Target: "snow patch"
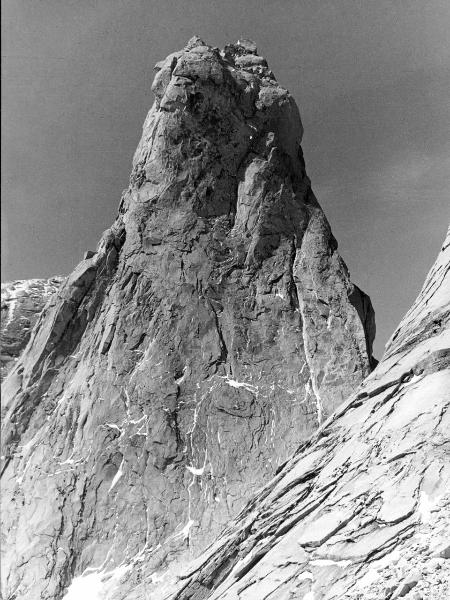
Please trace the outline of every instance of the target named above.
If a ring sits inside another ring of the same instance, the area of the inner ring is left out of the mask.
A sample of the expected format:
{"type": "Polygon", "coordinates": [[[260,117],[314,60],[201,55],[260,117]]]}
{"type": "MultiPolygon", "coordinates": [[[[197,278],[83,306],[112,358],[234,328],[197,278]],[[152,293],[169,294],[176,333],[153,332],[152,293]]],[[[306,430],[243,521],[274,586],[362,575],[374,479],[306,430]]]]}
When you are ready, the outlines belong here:
{"type": "Polygon", "coordinates": [[[124,457],[122,460],[118,470],[113,479],[109,489],[108,488],[108,493],[112,490],[122,476],[123,474],[124,457]]]}
{"type": "Polygon", "coordinates": [[[59,463],[61,465],[71,465],[75,463],[75,461],[72,457],[73,455],[73,451],[69,458],[64,461],[59,463]]]}
{"type": "Polygon", "coordinates": [[[190,532],[190,530],[195,523],[195,521],[191,519],[189,519],[187,523],[180,532],[179,532],[174,536],[175,538],[182,537],[183,537],[184,540],[189,538],[190,532]]]}
{"type": "Polygon", "coordinates": [[[129,423],[132,425],[134,425],[138,424],[147,419],[147,415],[144,414],[143,416],[136,420],[129,420],[129,423]]]}
{"type": "Polygon", "coordinates": [[[421,491],[419,499],[418,508],[418,512],[422,523],[429,523],[432,518],[432,512],[435,507],[439,502],[443,496],[438,496],[433,499],[425,492],[421,491]]]}
{"type": "Polygon", "coordinates": [[[108,572],[102,571],[98,571],[87,574],[83,574],[73,579],[63,599],[64,600],[103,600],[109,596],[121,579],[132,567],[131,565],[122,565],[108,572]]]}
{"type": "Polygon", "coordinates": [[[422,491],[420,495],[418,506],[418,510],[420,519],[423,523],[428,523],[431,519],[431,509],[433,505],[427,493],[422,491]]]}
{"type": "Polygon", "coordinates": [[[250,392],[255,393],[258,391],[258,387],[257,387],[245,382],[240,382],[226,377],[225,380],[228,385],[235,388],[243,388],[250,392]]]}
{"type": "Polygon", "coordinates": [[[184,381],[186,376],[187,366],[185,366],[183,370],[183,375],[177,379],[175,381],[176,384],[179,385],[184,381]]]}
{"type": "Polygon", "coordinates": [[[121,430],[118,425],[110,423],[106,423],[105,425],[110,428],[115,429],[121,433],[121,430]]]}
{"type": "Polygon", "coordinates": [[[196,468],[189,465],[187,465],[186,468],[189,472],[196,476],[199,476],[203,475],[205,469],[205,465],[202,465],[204,466],[200,468],[196,468]]]}
{"type": "Polygon", "coordinates": [[[343,560],[337,561],[330,559],[315,559],[308,563],[312,566],[336,566],[345,567],[353,563],[350,562],[352,561],[347,560],[343,560]]]}

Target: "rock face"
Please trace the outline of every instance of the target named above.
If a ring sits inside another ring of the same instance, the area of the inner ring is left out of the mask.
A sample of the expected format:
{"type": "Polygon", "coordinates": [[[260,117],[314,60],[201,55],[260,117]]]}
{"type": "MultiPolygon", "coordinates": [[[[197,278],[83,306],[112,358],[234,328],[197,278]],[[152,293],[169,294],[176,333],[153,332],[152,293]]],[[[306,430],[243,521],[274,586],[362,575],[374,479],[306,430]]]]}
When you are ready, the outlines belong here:
{"type": "Polygon", "coordinates": [[[448,460],[450,421],[450,229],[444,246],[417,299],[388,344],[383,360],[357,391],[307,442],[303,443],[275,478],[259,491],[217,541],[176,579],[169,571],[159,574],[159,591],[145,597],[143,583],[130,598],[152,598],[178,600],[289,600],[345,600],[395,598],[438,600],[450,597],[450,464],[448,460]]]}
{"type": "MultiPolygon", "coordinates": [[[[370,299],[351,283],[326,219],[312,191],[301,151],[302,124],[294,100],[277,82],[252,42],[243,41],[219,51],[194,38],[185,48],[158,64],[153,88],[156,100],[145,121],[142,138],[135,154],[129,188],[123,195],[115,223],[103,236],[96,251],[80,263],[44,311],[25,351],[3,385],[7,413],[3,429],[4,550],[3,569],[5,598],[60,599],[74,578],[91,572],[91,583],[104,572],[128,573],[130,565],[144,565],[146,572],[198,554],[244,505],[247,500],[360,383],[371,370],[371,350],[375,327],[370,299]]],[[[137,568],[127,587],[135,586],[141,576],[137,568]]]]}
{"type": "Polygon", "coordinates": [[[33,327],[48,300],[57,290],[61,286],[63,279],[59,277],[48,279],[21,280],[1,284],[1,322],[0,333],[1,355],[1,379],[3,380],[27,344],[33,327]]]}

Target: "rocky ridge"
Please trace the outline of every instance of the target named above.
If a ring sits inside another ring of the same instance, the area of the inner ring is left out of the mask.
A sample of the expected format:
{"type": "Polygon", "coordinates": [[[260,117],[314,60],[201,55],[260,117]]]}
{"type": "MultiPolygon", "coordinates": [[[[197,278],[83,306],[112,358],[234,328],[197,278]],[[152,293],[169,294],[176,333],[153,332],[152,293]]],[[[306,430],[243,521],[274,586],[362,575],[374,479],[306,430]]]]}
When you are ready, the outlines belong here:
{"type": "Polygon", "coordinates": [[[244,505],[249,498],[360,384],[373,365],[372,346],[375,329],[371,300],[352,283],[326,219],[312,191],[301,150],[302,124],[294,100],[277,81],[253,43],[243,40],[220,51],[194,37],[183,50],[158,63],[152,88],[155,94],[133,162],[129,188],[124,192],[114,224],[104,233],[95,253],[88,253],[47,304],[25,350],[4,383],[4,400],[2,489],[4,495],[3,592],[5,598],[58,599],[90,573],[91,588],[106,573],[127,574],[128,587],[116,593],[125,598],[146,576],[179,561],[195,557],[244,505]]]}
{"type": "Polygon", "coordinates": [[[62,284],[63,278],[54,277],[49,279],[20,280],[1,284],[1,320],[0,335],[1,357],[1,380],[9,372],[27,344],[34,326],[46,303],[62,284]]]}

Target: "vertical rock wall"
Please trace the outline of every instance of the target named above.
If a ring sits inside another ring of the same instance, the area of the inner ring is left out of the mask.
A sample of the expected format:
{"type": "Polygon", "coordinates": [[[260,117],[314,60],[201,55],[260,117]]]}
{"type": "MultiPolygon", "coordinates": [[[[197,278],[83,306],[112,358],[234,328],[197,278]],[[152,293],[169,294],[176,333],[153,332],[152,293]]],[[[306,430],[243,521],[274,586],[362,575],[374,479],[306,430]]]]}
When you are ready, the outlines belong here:
{"type": "Polygon", "coordinates": [[[177,558],[195,556],[304,439],[314,431],[370,371],[374,321],[369,299],[351,282],[326,218],[312,192],[301,150],[302,123],[293,98],[278,83],[252,42],[243,41],[219,51],[194,38],[185,48],[158,64],[153,89],[156,99],[148,115],[134,159],[129,188],[123,196],[115,223],[103,236],[95,253],[81,262],[45,310],[24,353],[6,381],[2,486],[6,497],[3,589],[7,598],[60,599],[75,575],[102,573],[141,563],[158,568],[177,558]]]}

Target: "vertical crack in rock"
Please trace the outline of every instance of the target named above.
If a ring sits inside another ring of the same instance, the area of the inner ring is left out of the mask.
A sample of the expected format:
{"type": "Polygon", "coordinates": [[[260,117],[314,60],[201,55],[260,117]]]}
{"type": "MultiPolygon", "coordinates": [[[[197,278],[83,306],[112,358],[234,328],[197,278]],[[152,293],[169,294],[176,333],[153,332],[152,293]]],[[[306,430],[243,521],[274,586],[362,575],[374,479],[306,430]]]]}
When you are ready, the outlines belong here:
{"type": "Polygon", "coordinates": [[[303,126],[293,97],[278,82],[253,43],[245,39],[219,50],[194,37],[186,47],[158,63],[152,88],[155,97],[134,156],[129,186],[122,196],[116,221],[103,235],[95,252],[88,253],[42,311],[25,348],[4,382],[5,413],[2,432],[4,515],[3,594],[35,600],[56,600],[87,585],[100,586],[106,598],[138,598],[155,593],[168,566],[196,557],[245,505],[250,498],[370,372],[373,312],[367,297],[359,295],[339,254],[330,227],[311,189],[301,147],[303,126]]]}
{"type": "MultiPolygon", "coordinates": [[[[302,326],[303,345],[305,354],[306,363],[310,374],[306,389],[307,394],[310,389],[315,397],[318,426],[322,425],[323,419],[323,407],[317,382],[316,375],[312,362],[309,347],[309,341],[306,326],[302,326]]],[[[302,308],[300,308],[300,313],[302,317],[302,324],[306,323],[306,314],[302,312],[302,308]]],[[[302,302],[300,306],[304,306],[302,302]]]]}

